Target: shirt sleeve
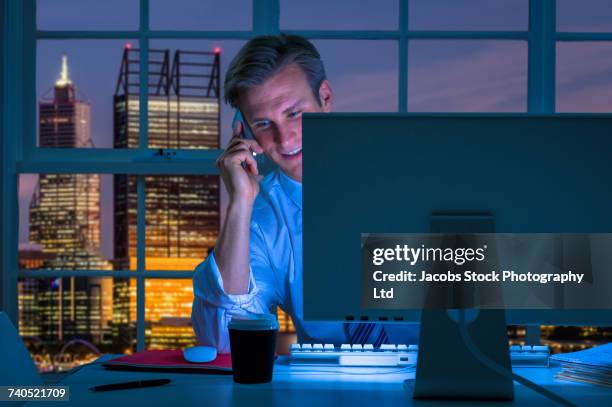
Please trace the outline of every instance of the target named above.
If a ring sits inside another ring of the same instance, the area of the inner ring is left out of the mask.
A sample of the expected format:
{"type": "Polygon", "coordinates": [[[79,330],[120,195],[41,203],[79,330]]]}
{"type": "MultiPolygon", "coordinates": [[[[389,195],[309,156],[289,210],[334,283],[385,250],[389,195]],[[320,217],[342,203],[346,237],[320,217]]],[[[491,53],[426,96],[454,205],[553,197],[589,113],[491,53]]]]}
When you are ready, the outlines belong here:
{"type": "Polygon", "coordinates": [[[227,325],[233,315],[247,315],[251,313],[270,313],[278,302],[273,271],[261,228],[253,223],[250,229],[250,261],[249,284],[247,293],[238,295],[229,294],[225,292],[221,275],[213,252],[200,264],[196,267],[193,279],[194,299],[192,310],[192,322],[198,344],[216,347],[219,353],[228,353],[230,349],[227,325]]]}

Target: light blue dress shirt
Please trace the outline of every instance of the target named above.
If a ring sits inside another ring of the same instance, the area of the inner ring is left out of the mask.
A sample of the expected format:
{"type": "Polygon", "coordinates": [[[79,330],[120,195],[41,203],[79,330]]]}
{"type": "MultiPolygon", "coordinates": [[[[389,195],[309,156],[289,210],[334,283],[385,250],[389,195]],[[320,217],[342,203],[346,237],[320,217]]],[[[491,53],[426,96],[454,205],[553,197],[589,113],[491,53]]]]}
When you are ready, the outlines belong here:
{"type": "MultiPolygon", "coordinates": [[[[273,313],[278,306],[292,317],[299,342],[306,343],[346,343],[347,339],[343,324],[338,322],[307,322],[303,320],[302,273],[302,184],[291,179],[280,170],[276,170],[264,178],[260,184],[260,191],[254,203],[250,228],[250,276],[248,292],[241,295],[233,295],[225,293],[221,276],[213,252],[196,268],[193,280],[194,288],[194,301],[192,311],[192,322],[199,345],[215,346],[219,352],[230,352],[227,325],[232,315],[245,315],[251,313],[273,313]]],[[[416,343],[414,337],[408,342],[403,340],[395,343],[416,343]]]]}

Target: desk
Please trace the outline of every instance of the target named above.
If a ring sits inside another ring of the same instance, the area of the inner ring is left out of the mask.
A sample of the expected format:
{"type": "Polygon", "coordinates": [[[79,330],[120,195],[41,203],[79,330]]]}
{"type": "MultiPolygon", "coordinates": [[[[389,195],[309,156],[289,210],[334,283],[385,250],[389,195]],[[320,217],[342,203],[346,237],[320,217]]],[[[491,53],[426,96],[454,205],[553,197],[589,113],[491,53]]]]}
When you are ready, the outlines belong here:
{"type": "MultiPolygon", "coordinates": [[[[458,402],[418,401],[411,398],[412,393],[404,385],[404,379],[414,379],[414,369],[392,370],[379,369],[376,375],[355,374],[355,368],[322,368],[316,371],[311,368],[288,366],[286,357],[280,357],[275,367],[274,376],[272,383],[253,385],[233,384],[232,375],[185,374],[109,371],[98,364],[110,357],[106,356],[63,379],[58,385],[69,386],[71,404],[88,407],[99,406],[111,407],[144,405],[149,406],[161,405],[184,406],[285,406],[290,407],[332,405],[336,407],[345,406],[366,406],[371,407],[394,406],[421,406],[425,407],[458,405],[458,402]],[[133,380],[169,377],[173,382],[162,387],[94,393],[87,389],[94,385],[133,380]],[[354,374],[340,374],[341,369],[354,374]]],[[[577,404],[592,407],[608,405],[612,407],[612,389],[584,384],[556,380],[552,378],[559,368],[516,368],[515,372],[536,382],[577,404]]],[[[511,406],[557,406],[552,402],[515,382],[515,399],[513,403],[461,402],[461,406],[476,405],[480,407],[496,405],[511,406]]],[[[67,406],[62,402],[56,402],[60,406],[67,406]]],[[[45,405],[54,404],[46,401],[45,405]]],[[[25,404],[36,406],[40,404],[25,404]]]]}

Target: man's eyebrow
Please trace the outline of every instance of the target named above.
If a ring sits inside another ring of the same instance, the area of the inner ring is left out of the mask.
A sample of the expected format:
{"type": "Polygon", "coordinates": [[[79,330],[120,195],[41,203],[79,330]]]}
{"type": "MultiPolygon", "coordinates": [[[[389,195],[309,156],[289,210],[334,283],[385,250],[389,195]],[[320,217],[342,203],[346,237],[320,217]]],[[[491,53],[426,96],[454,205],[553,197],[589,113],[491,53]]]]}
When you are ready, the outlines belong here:
{"type": "MultiPolygon", "coordinates": [[[[303,104],[304,100],[302,99],[283,110],[282,114],[286,114],[294,110],[298,107],[303,104]]],[[[262,121],[267,121],[270,119],[264,118],[254,117],[252,120],[253,124],[255,124],[262,121]]]]}
{"type": "Polygon", "coordinates": [[[270,119],[264,118],[253,118],[252,121],[253,125],[254,125],[260,122],[264,121],[268,121],[270,119]]]}
{"type": "Polygon", "coordinates": [[[284,110],[283,113],[284,114],[288,113],[294,110],[295,110],[296,107],[300,106],[303,102],[303,100],[300,100],[298,101],[289,107],[284,110]]]}

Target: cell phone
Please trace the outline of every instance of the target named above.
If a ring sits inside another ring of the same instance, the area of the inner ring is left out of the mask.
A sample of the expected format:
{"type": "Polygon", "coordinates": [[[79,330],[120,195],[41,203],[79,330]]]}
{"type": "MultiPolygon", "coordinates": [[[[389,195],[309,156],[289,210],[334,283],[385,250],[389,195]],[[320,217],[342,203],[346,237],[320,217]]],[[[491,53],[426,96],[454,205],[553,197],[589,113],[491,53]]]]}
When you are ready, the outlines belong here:
{"type": "MultiPolygon", "coordinates": [[[[243,130],[242,137],[246,139],[255,139],[253,132],[248,123],[244,117],[239,109],[237,109],[232,122],[232,128],[235,128],[237,122],[241,121],[243,130]]],[[[275,166],[272,162],[266,159],[264,154],[257,154],[253,152],[253,155],[257,163],[259,172],[261,174],[266,174],[274,170],[275,166]]]]}
{"type": "Polygon", "coordinates": [[[241,122],[243,131],[242,133],[242,137],[246,139],[254,139],[253,131],[252,130],[239,109],[237,109],[232,123],[232,128],[235,128],[237,122],[241,122]]]}

